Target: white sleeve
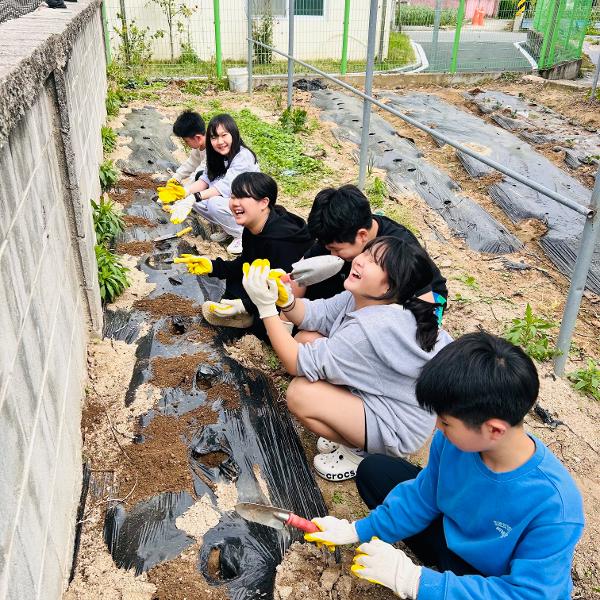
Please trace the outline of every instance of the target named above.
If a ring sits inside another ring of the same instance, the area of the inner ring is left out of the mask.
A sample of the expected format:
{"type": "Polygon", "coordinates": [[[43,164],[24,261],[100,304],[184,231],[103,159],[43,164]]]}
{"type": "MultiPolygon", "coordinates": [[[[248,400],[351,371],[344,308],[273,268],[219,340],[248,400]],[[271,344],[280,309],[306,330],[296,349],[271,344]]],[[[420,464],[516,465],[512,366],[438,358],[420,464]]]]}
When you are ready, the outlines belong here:
{"type": "Polygon", "coordinates": [[[200,167],[205,163],[205,151],[197,149],[193,149],[188,158],[177,170],[174,176],[180,183],[189,177],[200,167]]]}
{"type": "Polygon", "coordinates": [[[212,182],[211,186],[218,190],[221,196],[227,198],[231,197],[231,185],[234,179],[240,174],[246,172],[255,172],[260,170],[253,154],[247,149],[242,147],[238,153],[233,159],[226,172],[223,177],[212,182]]]}

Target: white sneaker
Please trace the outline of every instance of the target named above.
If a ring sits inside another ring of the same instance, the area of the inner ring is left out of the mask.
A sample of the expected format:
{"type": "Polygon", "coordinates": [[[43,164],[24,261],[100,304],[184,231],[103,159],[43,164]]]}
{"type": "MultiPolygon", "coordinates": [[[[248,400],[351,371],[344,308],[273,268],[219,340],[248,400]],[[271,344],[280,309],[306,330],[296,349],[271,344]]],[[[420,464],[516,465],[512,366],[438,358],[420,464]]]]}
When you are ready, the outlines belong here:
{"type": "Polygon", "coordinates": [[[313,461],[314,467],[318,475],[330,481],[342,481],[356,477],[356,468],[363,459],[349,448],[345,447],[344,445],[340,444],[339,448],[333,452],[325,454],[319,454],[315,456],[313,461]]]}
{"type": "Polygon", "coordinates": [[[242,253],[243,249],[242,242],[242,238],[240,237],[241,238],[236,238],[227,246],[226,250],[231,254],[236,254],[238,255],[242,253]]]}
{"type": "Polygon", "coordinates": [[[219,243],[223,242],[229,238],[230,236],[226,233],[223,231],[220,231],[213,233],[209,236],[211,241],[219,243]]]}
{"type": "Polygon", "coordinates": [[[320,454],[328,454],[338,449],[340,445],[339,443],[333,442],[323,437],[319,437],[316,445],[317,449],[320,454]]]}

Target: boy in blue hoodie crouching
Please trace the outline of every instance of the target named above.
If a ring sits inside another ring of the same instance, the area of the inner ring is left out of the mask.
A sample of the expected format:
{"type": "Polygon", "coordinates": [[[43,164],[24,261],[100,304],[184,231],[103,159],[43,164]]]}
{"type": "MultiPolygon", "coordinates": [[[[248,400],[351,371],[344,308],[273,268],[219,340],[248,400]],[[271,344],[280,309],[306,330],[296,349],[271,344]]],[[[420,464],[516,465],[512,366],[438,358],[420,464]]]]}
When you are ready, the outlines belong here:
{"type": "Polygon", "coordinates": [[[384,585],[403,598],[423,600],[477,600],[567,600],[572,595],[571,567],[575,545],[581,536],[584,522],[581,496],[567,470],[540,440],[524,432],[523,419],[538,397],[539,381],[533,361],[519,348],[488,333],[471,333],[446,346],[424,367],[415,387],[418,404],[436,413],[438,431],[433,439],[428,465],[422,470],[401,459],[377,455],[367,457],[358,467],[357,488],[371,511],[370,515],[352,524],[329,516],[315,521],[323,531],[305,536],[308,540],[333,545],[363,542],[357,550],[352,569],[356,576],[384,585]],[[402,539],[426,566],[415,565],[401,550],[390,545],[402,539]]]}

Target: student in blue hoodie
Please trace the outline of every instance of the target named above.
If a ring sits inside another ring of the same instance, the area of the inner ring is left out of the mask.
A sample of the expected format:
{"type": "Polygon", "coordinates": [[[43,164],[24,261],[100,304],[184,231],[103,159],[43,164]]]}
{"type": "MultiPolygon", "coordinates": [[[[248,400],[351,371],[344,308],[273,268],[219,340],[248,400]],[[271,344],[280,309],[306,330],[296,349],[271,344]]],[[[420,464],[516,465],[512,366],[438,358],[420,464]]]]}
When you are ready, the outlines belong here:
{"type": "Polygon", "coordinates": [[[368,517],[352,523],[329,516],[314,520],[323,531],[305,536],[309,540],[332,546],[360,542],[351,569],[356,576],[391,588],[399,597],[421,600],[569,600],[572,591],[571,568],[575,546],[582,534],[584,523],[582,498],[567,470],[541,441],[524,431],[523,420],[536,401],[539,388],[537,372],[531,359],[519,348],[502,339],[483,332],[466,335],[444,348],[424,367],[415,388],[419,405],[436,413],[438,431],[434,437],[427,466],[421,470],[406,461],[383,456],[368,456],[358,468],[357,487],[365,503],[373,510],[368,517]],[[403,551],[390,545],[402,539],[425,566],[415,565],[403,551]]]}
{"type": "Polygon", "coordinates": [[[282,291],[273,282],[267,261],[257,261],[247,272],[242,283],[258,311],[274,349],[288,373],[296,376],[288,387],[286,399],[288,407],[303,425],[321,437],[316,445],[320,453],[312,461],[319,476],[335,482],[355,477],[356,467],[362,459],[362,451],[400,456],[417,451],[423,445],[434,429],[435,417],[419,406],[415,397],[415,383],[423,365],[452,340],[438,325],[434,305],[415,296],[432,278],[432,262],[422,248],[392,236],[378,238],[368,243],[360,254],[354,258],[349,275],[344,282],[345,291],[331,298],[312,301],[294,297],[289,288],[282,291]],[[289,320],[302,331],[294,338],[277,315],[276,302],[289,320]]]}

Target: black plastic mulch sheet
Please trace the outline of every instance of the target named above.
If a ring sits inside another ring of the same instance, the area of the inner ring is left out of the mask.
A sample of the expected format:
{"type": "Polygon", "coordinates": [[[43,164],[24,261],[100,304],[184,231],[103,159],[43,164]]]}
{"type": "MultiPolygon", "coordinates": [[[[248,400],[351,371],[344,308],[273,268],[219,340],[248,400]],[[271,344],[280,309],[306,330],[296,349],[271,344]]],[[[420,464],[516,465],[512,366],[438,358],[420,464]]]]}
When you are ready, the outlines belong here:
{"type": "MultiPolygon", "coordinates": [[[[386,170],[388,186],[397,194],[407,193],[420,195],[432,209],[441,215],[455,235],[464,239],[471,248],[478,251],[498,254],[514,252],[521,247],[521,243],[479,205],[466,196],[461,194],[459,185],[439,169],[424,159],[422,154],[413,142],[399,136],[391,125],[379,115],[371,114],[369,151],[375,167],[386,170]]],[[[313,93],[313,102],[323,111],[321,119],[335,122],[338,127],[334,132],[337,137],[360,145],[363,102],[337,91],[318,91],[313,93]]]]}
{"type": "MultiPolygon", "coordinates": [[[[389,104],[459,142],[518,172],[533,181],[540,183],[585,206],[589,204],[591,191],[537,152],[531,145],[512,134],[450,104],[437,96],[423,93],[413,93],[402,96],[389,93],[382,96],[389,104]]],[[[539,220],[549,229],[539,242],[547,256],[562,273],[570,277],[576,259],[585,217],[551,199],[505,176],[501,181],[490,185],[489,195],[514,223],[531,218],[539,220]]],[[[485,164],[458,151],[457,156],[469,174],[475,178],[496,172],[485,164]]],[[[587,288],[596,293],[600,293],[600,253],[596,249],[587,282],[587,288]]]]}
{"type": "MultiPolygon", "coordinates": [[[[132,402],[138,387],[152,378],[151,359],[204,352],[207,362],[199,364],[190,390],[165,387],[156,406],[141,418],[141,433],[136,442],[144,444],[144,429],[157,414],[185,417],[191,410],[206,405],[211,388],[225,382],[239,393],[239,405],[225,409],[224,399],[217,396],[210,405],[219,415],[216,424],[198,424],[190,438],[183,440],[189,448],[189,466],[196,496],[208,495],[218,511],[213,488],[216,482],[235,482],[239,502],[267,502],[255,473],[256,468],[267,487],[271,503],[309,518],[326,515],[326,507],[310,468],[287,408],[275,400],[268,382],[262,374],[248,371],[224,353],[223,345],[244,334],[243,330],[215,329],[215,336],[196,338],[187,334],[203,320],[199,309],[197,316],[176,316],[151,319],[150,315],[135,309],[114,311],[109,308],[105,313],[104,336],[137,344],[136,363],[125,401],[132,402]],[[218,466],[207,467],[202,456],[222,451],[223,460],[218,466]],[[169,343],[161,343],[156,335],[159,330],[169,330],[169,343]]],[[[231,599],[272,598],[276,567],[290,543],[302,539],[302,533],[295,530],[277,530],[246,522],[236,513],[222,513],[220,522],[205,534],[198,556],[198,568],[212,585],[225,586],[231,599]],[[219,551],[219,578],[215,579],[208,573],[208,558],[215,549],[219,551]]],[[[105,521],[105,540],[117,565],[141,573],[158,563],[175,557],[194,541],[175,527],[175,519],[194,503],[190,493],[160,493],[156,495],[127,509],[121,504],[110,506],[105,521]]],[[[218,300],[225,286],[218,279],[188,275],[185,265],[175,265],[167,261],[183,252],[193,251],[183,240],[175,239],[155,244],[153,252],[140,257],[138,266],[157,287],[149,296],[154,297],[169,293],[191,300],[199,306],[205,299],[218,300]]],[[[172,225],[152,198],[155,191],[140,189],[124,213],[144,217],[160,224],[156,228],[130,227],[120,237],[120,241],[148,240],[177,231],[188,224],[172,225]]],[[[193,225],[197,234],[207,235],[196,221],[193,225]]],[[[133,129],[129,135],[141,135],[133,129]]]]}
{"type": "Polygon", "coordinates": [[[583,165],[600,165],[600,133],[596,129],[583,127],[570,122],[562,115],[534,101],[500,91],[475,89],[463,94],[465,98],[473,103],[481,113],[489,116],[495,123],[533,145],[552,144],[554,152],[564,152],[564,160],[567,165],[575,169],[583,165]]]}

